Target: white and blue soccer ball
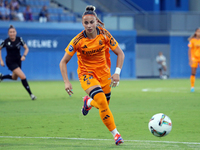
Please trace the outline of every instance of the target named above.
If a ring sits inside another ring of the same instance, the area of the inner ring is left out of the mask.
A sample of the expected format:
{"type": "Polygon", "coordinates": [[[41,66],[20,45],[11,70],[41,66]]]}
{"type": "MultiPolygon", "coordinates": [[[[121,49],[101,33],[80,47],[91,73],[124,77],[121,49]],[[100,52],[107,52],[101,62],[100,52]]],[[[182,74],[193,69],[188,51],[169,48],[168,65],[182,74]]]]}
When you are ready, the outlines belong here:
{"type": "Polygon", "coordinates": [[[148,124],[148,127],[150,131],[154,136],[161,137],[168,135],[171,132],[172,128],[172,122],[170,118],[166,115],[162,113],[157,113],[159,114],[155,114],[150,120],[148,124]]]}

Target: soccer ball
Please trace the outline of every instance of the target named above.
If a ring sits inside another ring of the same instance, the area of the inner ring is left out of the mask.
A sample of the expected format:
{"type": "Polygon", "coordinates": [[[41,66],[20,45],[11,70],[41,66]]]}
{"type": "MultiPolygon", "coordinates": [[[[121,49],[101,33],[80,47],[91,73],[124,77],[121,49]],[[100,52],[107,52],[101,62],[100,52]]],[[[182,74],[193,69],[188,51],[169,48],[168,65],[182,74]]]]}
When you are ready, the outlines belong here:
{"type": "Polygon", "coordinates": [[[159,114],[155,114],[150,120],[148,124],[148,127],[150,131],[154,136],[161,137],[168,135],[172,129],[172,123],[170,118],[166,115],[162,113],[157,113],[159,114]]]}

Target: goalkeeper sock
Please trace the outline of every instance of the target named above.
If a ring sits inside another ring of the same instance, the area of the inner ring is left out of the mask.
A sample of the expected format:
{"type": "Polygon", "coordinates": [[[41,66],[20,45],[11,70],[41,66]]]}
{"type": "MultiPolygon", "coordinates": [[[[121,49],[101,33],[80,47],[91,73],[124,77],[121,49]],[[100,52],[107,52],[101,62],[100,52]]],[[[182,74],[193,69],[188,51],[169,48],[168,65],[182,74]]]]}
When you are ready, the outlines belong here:
{"type": "Polygon", "coordinates": [[[12,76],[8,74],[8,75],[1,76],[3,77],[1,78],[2,80],[7,79],[12,79],[12,76]]]}

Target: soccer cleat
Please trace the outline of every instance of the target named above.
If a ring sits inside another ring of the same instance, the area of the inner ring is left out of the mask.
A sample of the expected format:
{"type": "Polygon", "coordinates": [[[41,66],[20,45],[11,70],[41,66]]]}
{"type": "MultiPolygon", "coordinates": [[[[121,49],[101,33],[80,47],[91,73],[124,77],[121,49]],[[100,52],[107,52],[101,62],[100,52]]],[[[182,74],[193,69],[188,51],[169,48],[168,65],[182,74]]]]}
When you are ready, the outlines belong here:
{"type": "Polygon", "coordinates": [[[85,96],[83,99],[84,103],[82,110],[82,113],[85,117],[87,115],[89,111],[92,107],[88,107],[87,104],[89,98],[90,100],[90,97],[89,96],[85,96]]]}
{"type": "Polygon", "coordinates": [[[2,79],[3,76],[0,72],[0,81],[1,83],[2,79]]]}
{"type": "Polygon", "coordinates": [[[189,91],[194,92],[195,91],[194,87],[191,87],[191,90],[189,91]]]}
{"type": "Polygon", "coordinates": [[[36,96],[35,96],[32,94],[30,95],[32,100],[35,100],[36,98],[36,96]]]}
{"type": "Polygon", "coordinates": [[[121,135],[117,133],[114,138],[115,140],[115,144],[117,145],[121,145],[119,144],[124,143],[124,141],[121,136],[121,135]]]}

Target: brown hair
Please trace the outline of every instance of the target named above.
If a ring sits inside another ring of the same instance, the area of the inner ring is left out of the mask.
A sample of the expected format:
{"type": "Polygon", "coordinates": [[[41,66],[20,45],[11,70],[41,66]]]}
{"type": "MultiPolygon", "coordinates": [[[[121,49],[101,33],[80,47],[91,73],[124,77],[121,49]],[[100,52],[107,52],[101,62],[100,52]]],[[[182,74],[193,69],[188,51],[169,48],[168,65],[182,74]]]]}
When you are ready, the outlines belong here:
{"type": "MultiPolygon", "coordinates": [[[[86,7],[86,11],[83,13],[82,18],[86,15],[94,15],[96,18],[98,23],[97,26],[99,26],[103,28],[104,30],[105,28],[104,23],[98,18],[96,13],[95,10],[96,9],[95,6],[90,5],[86,7]]],[[[103,29],[103,34],[105,34],[105,32],[103,29]]],[[[106,39],[106,38],[104,35],[105,39],[106,39]]]]}
{"type": "Polygon", "coordinates": [[[13,25],[10,25],[8,31],[11,29],[15,29],[13,25]]]}
{"type": "Polygon", "coordinates": [[[199,28],[200,30],[200,27],[198,27],[195,31],[188,39],[189,42],[192,38],[196,37],[196,32],[199,28]]]}

